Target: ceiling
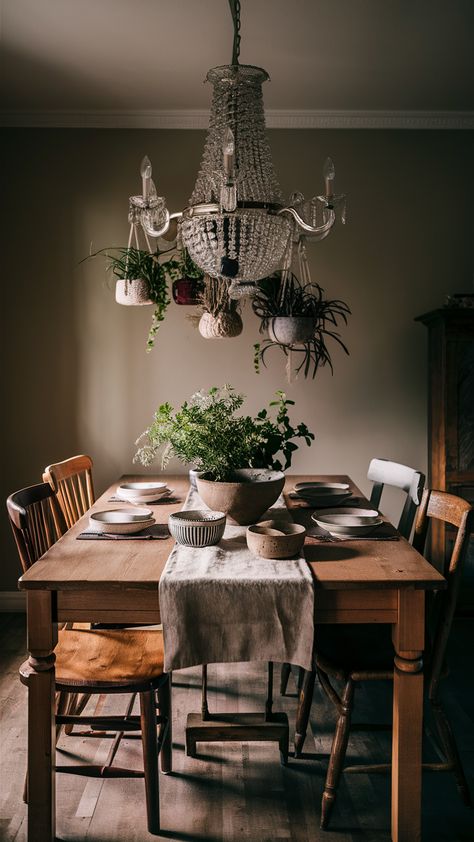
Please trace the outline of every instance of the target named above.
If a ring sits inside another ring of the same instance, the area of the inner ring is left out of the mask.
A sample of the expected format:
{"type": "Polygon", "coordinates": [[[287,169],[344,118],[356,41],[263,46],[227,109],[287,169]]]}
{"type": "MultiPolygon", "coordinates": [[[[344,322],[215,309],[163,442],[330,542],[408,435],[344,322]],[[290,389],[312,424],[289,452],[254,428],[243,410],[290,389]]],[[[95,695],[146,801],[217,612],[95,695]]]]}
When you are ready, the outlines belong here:
{"type": "MultiPolygon", "coordinates": [[[[154,125],[204,125],[211,87],[202,84],[208,68],[231,61],[232,25],[227,0],[1,0],[0,109],[4,124],[77,124],[154,125]]],[[[349,125],[355,120],[386,120],[410,126],[409,118],[445,121],[447,126],[474,127],[474,0],[242,0],[241,62],[262,65],[273,80],[265,85],[264,94],[270,125],[308,125],[326,119],[349,125]]]]}

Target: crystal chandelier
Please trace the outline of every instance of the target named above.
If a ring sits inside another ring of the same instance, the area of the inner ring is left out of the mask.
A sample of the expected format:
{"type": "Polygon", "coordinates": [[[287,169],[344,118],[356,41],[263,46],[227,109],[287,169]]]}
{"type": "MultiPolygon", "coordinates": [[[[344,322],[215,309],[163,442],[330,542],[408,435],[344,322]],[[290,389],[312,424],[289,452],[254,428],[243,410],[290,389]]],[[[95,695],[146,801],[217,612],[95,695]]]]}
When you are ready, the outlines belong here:
{"type": "Polygon", "coordinates": [[[157,238],[167,233],[173,220],[177,220],[179,237],[196,265],[210,276],[231,281],[230,292],[235,298],[250,291],[255,281],[272,274],[281,267],[288,249],[302,237],[317,241],[327,237],[338,217],[345,223],[345,195],[334,195],[335,170],[332,160],[328,157],[323,169],[324,193],[308,200],[300,193],[291,194],[289,204],[285,203],[274,169],[265,128],[262,85],[269,77],[263,68],[239,64],[240,42],[240,0],[229,0],[234,27],[232,63],[209,70],[206,79],[214,86],[209,126],[199,173],[188,206],[181,212],[169,214],[164,197],[158,196],[152,177],[152,166],[146,156],[141,165],[142,195],[130,197],[129,221],[134,225],[141,224],[146,236],[157,238]]]}

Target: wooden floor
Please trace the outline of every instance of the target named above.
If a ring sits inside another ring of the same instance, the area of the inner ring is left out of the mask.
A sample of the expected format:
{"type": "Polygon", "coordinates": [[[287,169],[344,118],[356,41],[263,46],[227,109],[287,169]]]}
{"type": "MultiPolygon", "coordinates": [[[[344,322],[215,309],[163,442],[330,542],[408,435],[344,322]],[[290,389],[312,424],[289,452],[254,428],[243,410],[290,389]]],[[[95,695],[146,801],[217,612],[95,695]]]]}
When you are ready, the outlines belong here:
{"type": "MultiPolygon", "coordinates": [[[[142,780],[109,780],[104,782],[65,775],[58,775],[58,839],[68,842],[144,842],[158,838],[197,842],[208,840],[267,842],[286,839],[295,842],[383,842],[390,839],[389,777],[381,775],[347,775],[343,781],[330,832],[319,831],[319,807],[333,724],[332,712],[316,687],[312,721],[313,736],[309,734],[304,757],[281,768],[276,744],[218,744],[203,746],[199,759],[190,759],[185,756],[183,729],[187,712],[199,709],[199,670],[191,669],[174,674],[174,775],[161,777],[162,831],[160,838],[147,834],[142,780]]],[[[3,842],[26,841],[26,808],[21,799],[26,755],[26,691],[17,678],[18,666],[25,654],[25,621],[22,614],[0,615],[1,696],[2,718],[0,738],[1,778],[0,838],[3,842]]],[[[451,657],[452,677],[446,701],[474,796],[474,619],[456,620],[451,657]]],[[[474,813],[462,805],[451,774],[425,773],[423,800],[423,839],[432,842],[474,842],[474,813]]],[[[211,666],[209,673],[211,710],[259,710],[264,702],[264,665],[211,666]]],[[[390,720],[390,687],[382,684],[359,689],[355,722],[390,720]]],[[[355,731],[349,746],[349,761],[386,759],[390,746],[389,733],[355,731]]],[[[110,742],[105,739],[61,738],[63,762],[105,757],[110,742]]],[[[122,744],[116,762],[140,766],[139,742],[128,740],[122,744]]],[[[276,708],[286,710],[294,727],[295,695],[277,699],[276,708]]],[[[109,706],[124,705],[123,696],[99,701],[109,706]]]]}

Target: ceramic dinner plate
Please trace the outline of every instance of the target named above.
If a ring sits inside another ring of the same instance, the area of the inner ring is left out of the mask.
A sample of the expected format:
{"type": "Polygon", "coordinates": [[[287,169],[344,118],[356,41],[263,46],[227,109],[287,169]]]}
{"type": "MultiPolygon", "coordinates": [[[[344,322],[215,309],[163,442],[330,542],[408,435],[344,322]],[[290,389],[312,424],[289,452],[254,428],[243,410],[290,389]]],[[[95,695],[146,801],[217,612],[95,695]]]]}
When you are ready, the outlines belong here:
{"type": "Polygon", "coordinates": [[[150,509],[143,508],[130,510],[119,509],[95,512],[90,515],[89,522],[89,529],[92,531],[111,534],[132,534],[148,527],[155,523],[155,520],[150,509]]]}
{"type": "Polygon", "coordinates": [[[305,482],[295,484],[293,492],[291,496],[302,499],[316,507],[320,506],[337,505],[348,499],[352,493],[348,484],[343,483],[305,482]]]}
{"type": "Polygon", "coordinates": [[[316,512],[311,516],[313,520],[317,525],[335,535],[354,536],[362,536],[367,535],[383,523],[383,519],[379,515],[378,510],[346,507],[320,512],[316,512]]]}
{"type": "Polygon", "coordinates": [[[117,490],[117,496],[122,499],[134,503],[153,503],[170,496],[173,490],[168,487],[165,483],[151,482],[141,482],[125,483],[119,486],[117,490]]]}

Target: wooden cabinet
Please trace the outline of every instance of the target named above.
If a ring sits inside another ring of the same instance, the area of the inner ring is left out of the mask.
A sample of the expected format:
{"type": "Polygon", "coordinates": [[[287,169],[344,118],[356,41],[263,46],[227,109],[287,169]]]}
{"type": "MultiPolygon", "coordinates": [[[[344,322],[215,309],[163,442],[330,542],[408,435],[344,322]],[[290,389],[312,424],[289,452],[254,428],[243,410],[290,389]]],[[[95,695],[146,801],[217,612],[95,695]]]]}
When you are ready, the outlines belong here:
{"type": "MultiPolygon", "coordinates": [[[[429,395],[428,432],[429,466],[428,479],[430,487],[455,493],[474,504],[474,308],[452,308],[436,309],[416,318],[428,328],[428,363],[429,395]]],[[[474,609],[474,536],[471,540],[459,601],[460,608],[474,609]]],[[[450,539],[449,529],[438,523],[433,530],[431,544],[433,562],[439,570],[443,570],[446,547],[450,539]]]]}

